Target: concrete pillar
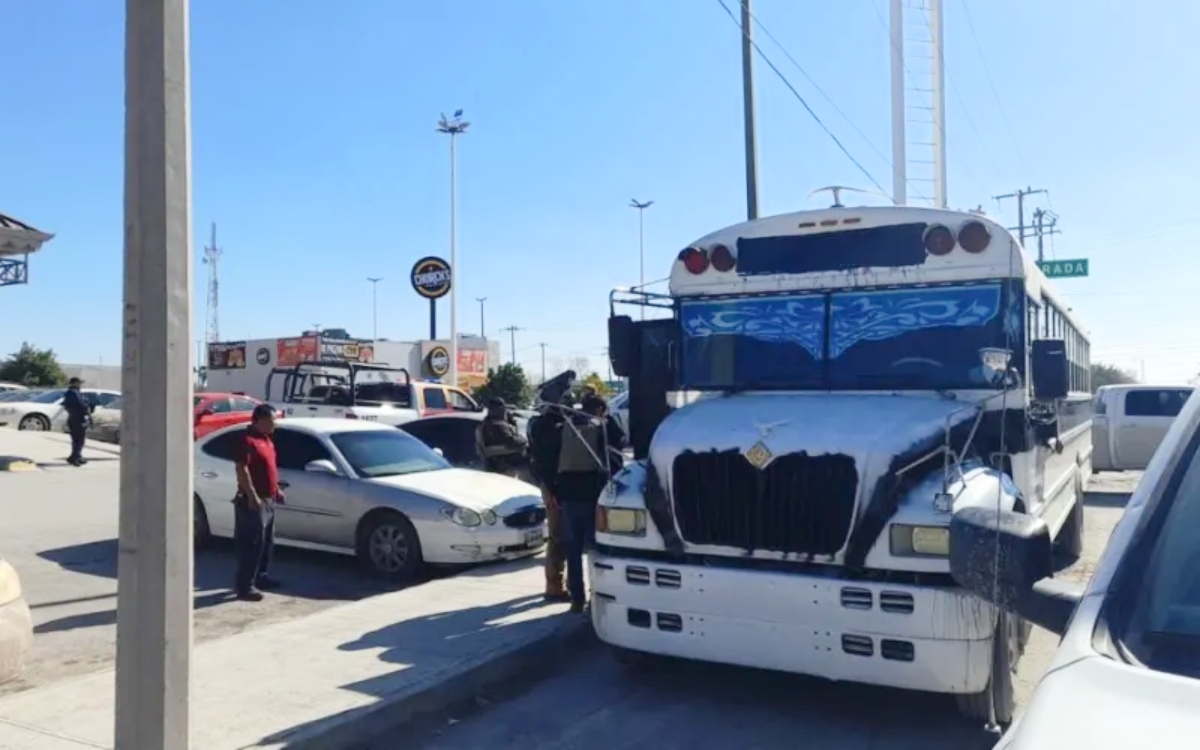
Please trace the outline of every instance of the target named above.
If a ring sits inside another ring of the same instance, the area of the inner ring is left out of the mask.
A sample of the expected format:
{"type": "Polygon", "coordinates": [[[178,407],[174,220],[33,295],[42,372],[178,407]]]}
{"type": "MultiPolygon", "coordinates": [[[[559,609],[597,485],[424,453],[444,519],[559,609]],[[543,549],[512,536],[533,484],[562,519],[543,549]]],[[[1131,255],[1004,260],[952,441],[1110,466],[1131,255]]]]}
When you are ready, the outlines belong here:
{"type": "Polygon", "coordinates": [[[126,0],[125,274],[123,320],[123,412],[121,481],[115,737],[117,750],[187,750],[189,743],[189,703],[192,632],[192,456],[190,143],[187,0],[126,0]]]}

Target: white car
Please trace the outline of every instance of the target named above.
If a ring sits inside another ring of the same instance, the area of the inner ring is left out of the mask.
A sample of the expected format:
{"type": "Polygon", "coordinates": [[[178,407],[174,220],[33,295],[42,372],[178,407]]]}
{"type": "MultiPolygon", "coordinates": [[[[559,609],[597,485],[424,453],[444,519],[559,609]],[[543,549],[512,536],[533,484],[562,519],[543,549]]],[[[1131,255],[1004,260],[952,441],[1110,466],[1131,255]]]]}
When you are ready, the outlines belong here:
{"type": "Polygon", "coordinates": [[[0,393],[4,393],[20,391],[26,391],[29,389],[25,386],[20,384],[8,382],[0,381],[0,393]]]}
{"type": "Polygon", "coordinates": [[[1042,520],[1028,515],[977,508],[955,514],[951,524],[951,567],[954,578],[976,594],[1005,608],[1007,617],[1024,619],[1062,635],[1061,645],[1025,710],[1002,737],[996,750],[1040,750],[1052,748],[1087,748],[1091,750],[1150,748],[1157,750],[1196,747],[1200,736],[1200,581],[1195,574],[1200,565],[1200,426],[1200,398],[1192,397],[1171,426],[1112,534],[1090,583],[1083,589],[1051,579],[1054,564],[1048,527],[1042,520]]]}
{"type": "MultiPolygon", "coordinates": [[[[276,537],[279,542],[357,555],[370,573],[392,579],[411,579],[427,565],[459,565],[518,558],[538,553],[545,544],[545,509],[538,488],[508,476],[452,467],[440,454],[400,429],[376,422],[328,418],[279,420],[274,437],[280,481],[287,500],[275,510],[276,537]]],[[[195,530],[199,547],[211,536],[233,537],[235,509],[230,501],[237,493],[233,456],[247,428],[235,425],[199,439],[195,448],[195,530]]]]}
{"type": "Polygon", "coordinates": [[[20,580],[14,568],[0,557],[0,684],[18,677],[22,672],[26,657],[32,643],[33,635],[31,613],[24,597],[20,580]]]}
{"type": "MultiPolygon", "coordinates": [[[[67,389],[54,389],[45,391],[30,397],[29,401],[8,401],[0,402],[0,428],[5,428],[32,431],[43,431],[60,430],[65,427],[67,416],[61,405],[67,389]]],[[[82,389],[81,394],[93,406],[104,406],[121,396],[120,392],[92,389],[82,389]]]]}

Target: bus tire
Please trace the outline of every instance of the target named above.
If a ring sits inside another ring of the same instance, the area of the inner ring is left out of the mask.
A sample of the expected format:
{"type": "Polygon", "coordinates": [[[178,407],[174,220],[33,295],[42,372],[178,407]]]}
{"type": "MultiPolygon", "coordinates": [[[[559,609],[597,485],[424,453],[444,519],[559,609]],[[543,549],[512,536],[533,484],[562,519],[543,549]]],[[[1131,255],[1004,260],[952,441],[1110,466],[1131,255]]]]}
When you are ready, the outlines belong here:
{"type": "Polygon", "coordinates": [[[1077,480],[1076,501],[1054,544],[1055,550],[1062,564],[1068,566],[1079,560],[1083,553],[1084,541],[1084,499],[1081,481],[1077,480]]]}
{"type": "Polygon", "coordinates": [[[1021,637],[1024,627],[1021,619],[1002,611],[998,618],[992,645],[991,673],[985,689],[979,693],[956,696],[959,712],[965,718],[990,724],[993,720],[1001,727],[1006,727],[1012,722],[1016,707],[1015,687],[1015,677],[1022,650],[1021,637]]]}

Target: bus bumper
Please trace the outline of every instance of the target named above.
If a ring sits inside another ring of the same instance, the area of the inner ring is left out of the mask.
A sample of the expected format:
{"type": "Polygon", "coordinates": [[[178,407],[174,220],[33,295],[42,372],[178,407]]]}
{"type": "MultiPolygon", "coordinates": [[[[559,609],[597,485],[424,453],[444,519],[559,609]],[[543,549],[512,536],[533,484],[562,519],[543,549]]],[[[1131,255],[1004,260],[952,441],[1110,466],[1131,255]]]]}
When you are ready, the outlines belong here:
{"type": "Polygon", "coordinates": [[[599,639],[613,646],[660,655],[816,676],[828,679],[943,693],[964,694],[982,692],[990,676],[995,608],[961,589],[882,584],[808,575],[669,564],[595,553],[589,557],[592,576],[592,620],[599,639]]]}

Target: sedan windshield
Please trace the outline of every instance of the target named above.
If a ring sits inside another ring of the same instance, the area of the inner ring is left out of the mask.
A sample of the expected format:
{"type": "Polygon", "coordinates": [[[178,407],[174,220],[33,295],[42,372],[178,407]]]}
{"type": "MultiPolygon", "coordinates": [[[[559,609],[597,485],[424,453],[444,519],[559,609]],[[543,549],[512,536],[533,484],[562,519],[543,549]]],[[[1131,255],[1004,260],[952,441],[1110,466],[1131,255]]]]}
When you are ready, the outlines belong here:
{"type": "Polygon", "coordinates": [[[373,478],[432,471],[450,468],[450,464],[419,440],[399,430],[375,431],[342,432],[331,435],[331,439],[347,462],[360,477],[373,478]]]}
{"type": "Polygon", "coordinates": [[[34,397],[30,398],[27,402],[34,403],[50,404],[56,402],[63,398],[66,391],[59,389],[42,392],[34,397]]]}

